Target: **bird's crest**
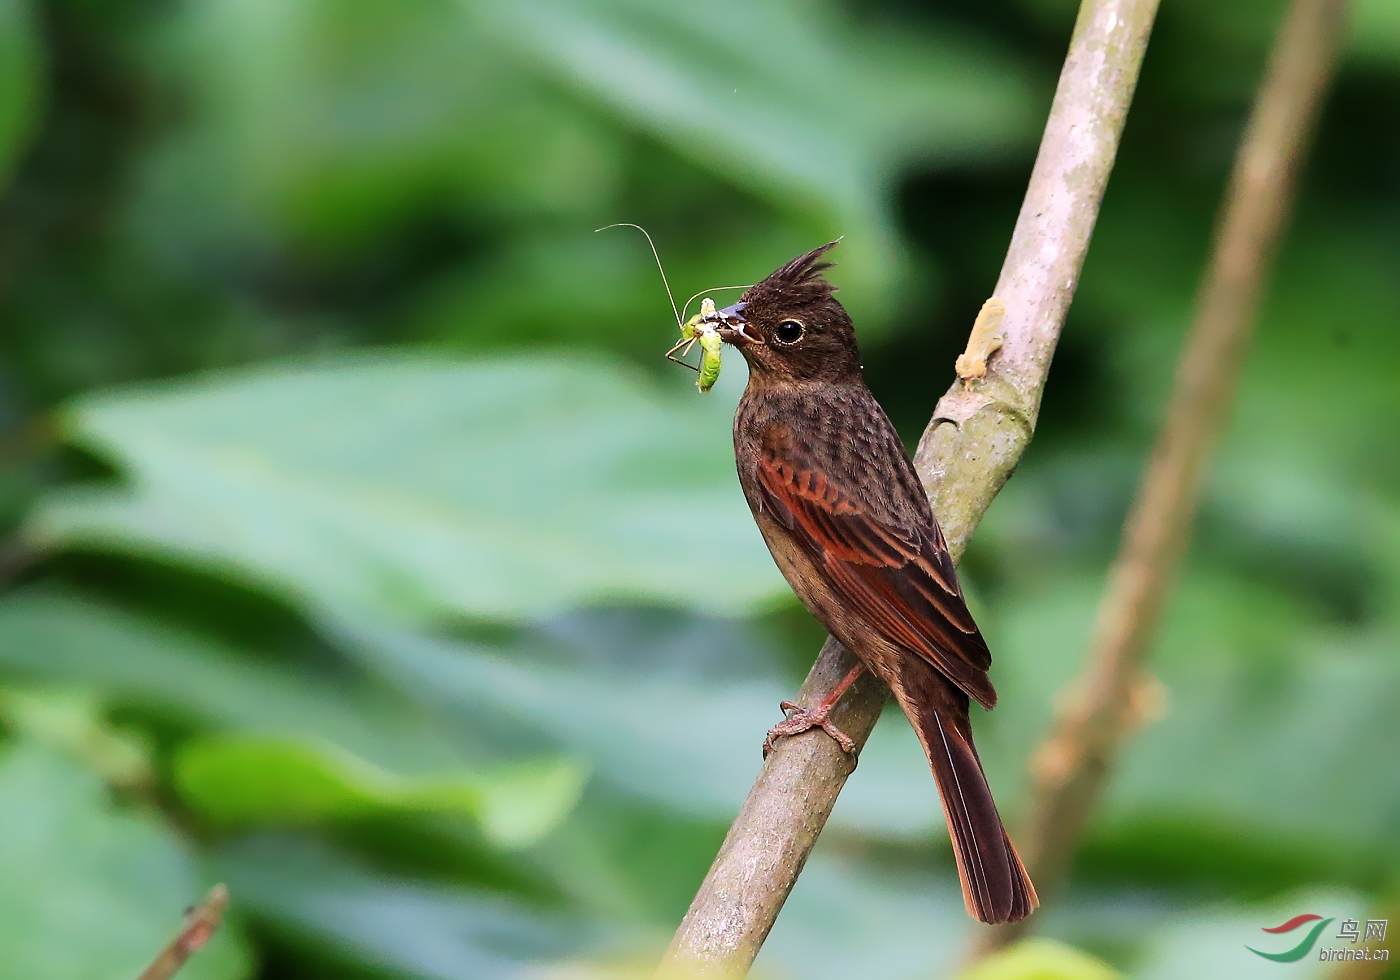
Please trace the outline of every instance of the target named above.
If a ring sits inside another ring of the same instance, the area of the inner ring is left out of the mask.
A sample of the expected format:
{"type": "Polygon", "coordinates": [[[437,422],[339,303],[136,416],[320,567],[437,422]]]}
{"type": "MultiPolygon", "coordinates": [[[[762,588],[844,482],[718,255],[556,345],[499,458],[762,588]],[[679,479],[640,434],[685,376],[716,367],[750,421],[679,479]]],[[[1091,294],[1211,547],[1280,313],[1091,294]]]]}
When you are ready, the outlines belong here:
{"type": "Polygon", "coordinates": [[[779,296],[802,303],[826,298],[836,291],[837,287],[827,281],[823,273],[835,264],[821,259],[827,252],[839,243],[837,239],[791,260],[753,287],[743,298],[748,301],[761,296],[779,296]]]}

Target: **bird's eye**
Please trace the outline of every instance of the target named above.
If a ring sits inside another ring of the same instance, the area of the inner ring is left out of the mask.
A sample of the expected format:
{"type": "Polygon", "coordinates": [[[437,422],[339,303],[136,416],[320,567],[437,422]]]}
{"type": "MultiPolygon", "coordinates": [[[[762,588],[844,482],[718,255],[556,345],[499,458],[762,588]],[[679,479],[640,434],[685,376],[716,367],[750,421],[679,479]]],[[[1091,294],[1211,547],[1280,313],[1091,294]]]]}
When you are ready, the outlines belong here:
{"type": "Polygon", "coordinates": [[[778,324],[775,330],[775,338],[779,343],[788,344],[796,343],[802,338],[804,331],[803,325],[795,320],[784,320],[778,324]]]}

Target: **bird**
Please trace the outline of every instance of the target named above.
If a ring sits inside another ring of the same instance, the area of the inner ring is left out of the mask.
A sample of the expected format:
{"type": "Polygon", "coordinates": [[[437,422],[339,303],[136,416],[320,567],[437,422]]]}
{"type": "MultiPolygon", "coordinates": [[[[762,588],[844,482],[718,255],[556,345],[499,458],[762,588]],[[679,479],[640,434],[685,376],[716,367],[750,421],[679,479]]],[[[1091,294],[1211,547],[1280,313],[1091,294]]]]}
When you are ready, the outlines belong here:
{"type": "Polygon", "coordinates": [[[832,242],[796,257],[744,292],[737,303],[719,312],[721,338],[745,357],[750,376],[734,417],[733,435],[739,482],[754,518],[776,564],[802,603],[859,662],[814,709],[782,703],[789,716],[768,734],[765,756],[778,739],[820,727],[852,754],[855,744],[830,721],[831,708],[866,669],[886,684],[917,733],[938,786],[968,913],[986,923],[1021,920],[1039,905],[1035,889],[1001,820],[973,741],[969,712],[972,699],[991,710],[997,697],[988,675],[991,653],[966,604],[949,549],[915,469],[892,423],[865,383],[853,322],[824,274],[832,242]]]}

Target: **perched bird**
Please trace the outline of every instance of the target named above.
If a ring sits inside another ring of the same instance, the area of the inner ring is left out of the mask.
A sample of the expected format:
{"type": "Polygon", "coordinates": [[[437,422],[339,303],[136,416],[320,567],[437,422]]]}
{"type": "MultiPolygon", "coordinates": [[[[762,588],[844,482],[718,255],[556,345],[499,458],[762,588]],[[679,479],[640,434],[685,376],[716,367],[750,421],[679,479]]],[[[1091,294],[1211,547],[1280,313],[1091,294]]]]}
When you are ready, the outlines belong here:
{"type": "Polygon", "coordinates": [[[855,745],[832,724],[828,713],[844,692],[867,667],[888,685],[919,737],[937,781],[969,913],[988,924],[1022,919],[1038,905],[1037,896],[1000,818],[974,745],[969,718],[970,698],[991,709],[997,697],[988,677],[991,655],[965,603],[948,548],[919,479],[895,429],[865,384],[852,322],[822,272],[831,265],[821,259],[834,242],[797,257],[748,290],[737,304],[721,312],[720,336],[744,355],[751,373],[734,421],[735,458],[744,494],[775,562],[807,609],[861,662],[821,704],[809,711],[785,702],[792,715],[770,732],[765,752],[775,739],[821,726],[849,753],[855,745]]]}

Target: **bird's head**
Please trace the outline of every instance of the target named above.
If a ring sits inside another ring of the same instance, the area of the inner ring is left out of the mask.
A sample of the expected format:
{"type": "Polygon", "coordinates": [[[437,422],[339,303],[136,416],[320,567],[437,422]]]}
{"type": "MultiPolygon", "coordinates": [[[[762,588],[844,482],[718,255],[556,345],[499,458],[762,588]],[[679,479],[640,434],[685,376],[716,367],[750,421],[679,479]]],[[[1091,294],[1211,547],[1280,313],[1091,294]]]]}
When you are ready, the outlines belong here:
{"type": "Polygon", "coordinates": [[[821,260],[824,254],[838,243],[831,242],[792,260],[746,291],[738,303],[720,312],[726,321],[718,333],[744,355],[754,379],[761,383],[816,381],[840,382],[860,379],[859,353],[850,316],[832,294],[836,288],[821,275],[832,264],[821,260]]]}

